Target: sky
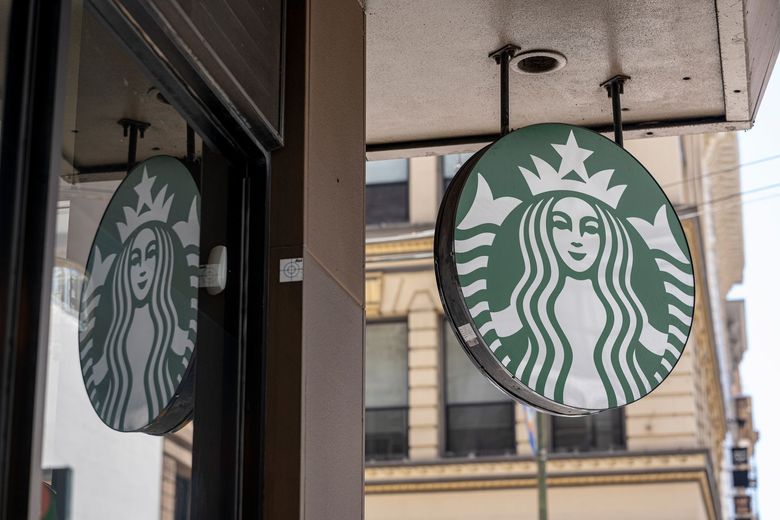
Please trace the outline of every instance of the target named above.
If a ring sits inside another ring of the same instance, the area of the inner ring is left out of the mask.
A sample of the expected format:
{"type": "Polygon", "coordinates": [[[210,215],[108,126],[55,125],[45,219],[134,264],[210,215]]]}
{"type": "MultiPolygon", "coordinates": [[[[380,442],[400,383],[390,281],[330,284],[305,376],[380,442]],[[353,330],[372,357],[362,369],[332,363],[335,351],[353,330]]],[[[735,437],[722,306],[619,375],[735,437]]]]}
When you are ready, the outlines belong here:
{"type": "MultiPolygon", "coordinates": [[[[780,365],[780,244],[780,186],[745,195],[742,200],[745,254],[745,267],[742,287],[736,293],[745,298],[748,338],[748,350],[742,362],[741,370],[744,393],[753,396],[754,425],[761,435],[755,451],[758,487],[758,510],[762,518],[780,518],[780,450],[780,413],[775,396],[780,392],[777,369],[780,365]]],[[[759,110],[755,126],[739,135],[741,164],[780,155],[780,63],[769,83],[759,110]]],[[[780,158],[741,168],[742,192],[780,184],[780,158]]]]}

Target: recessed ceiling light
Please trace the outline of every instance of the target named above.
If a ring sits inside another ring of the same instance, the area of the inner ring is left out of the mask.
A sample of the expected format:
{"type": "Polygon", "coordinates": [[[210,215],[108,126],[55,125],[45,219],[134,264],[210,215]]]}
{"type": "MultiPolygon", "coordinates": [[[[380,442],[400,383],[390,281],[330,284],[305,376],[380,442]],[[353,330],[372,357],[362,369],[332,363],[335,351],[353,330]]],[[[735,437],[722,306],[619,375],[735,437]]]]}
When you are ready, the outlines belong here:
{"type": "Polygon", "coordinates": [[[567,63],[566,57],[562,54],[555,51],[543,50],[532,50],[519,53],[515,56],[511,62],[512,68],[516,71],[523,74],[544,74],[554,72],[563,68],[567,63]]]}

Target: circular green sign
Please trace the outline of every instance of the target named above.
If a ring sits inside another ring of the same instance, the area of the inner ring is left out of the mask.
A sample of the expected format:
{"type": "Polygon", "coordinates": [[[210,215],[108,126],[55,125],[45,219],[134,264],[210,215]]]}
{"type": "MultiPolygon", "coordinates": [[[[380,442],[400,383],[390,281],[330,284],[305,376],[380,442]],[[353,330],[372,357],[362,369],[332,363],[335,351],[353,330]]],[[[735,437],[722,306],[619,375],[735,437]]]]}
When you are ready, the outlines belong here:
{"type": "Polygon", "coordinates": [[[437,224],[435,250],[436,272],[444,306],[469,357],[492,381],[509,394],[544,411],[566,415],[588,414],[628,404],[648,394],[664,380],[680,357],[690,332],[694,306],[694,279],[689,249],[682,227],[668,198],[645,168],[625,150],[594,131],[563,124],[539,124],[514,131],[474,155],[456,174],[443,200],[437,224]]]}
{"type": "Polygon", "coordinates": [[[192,370],[197,321],[199,246],[199,191],[191,174],[183,164],[173,157],[158,156],[138,164],[121,183],[105,211],[93,242],[86,268],[86,277],[81,296],[79,322],[79,349],[84,385],[94,409],[105,424],[118,431],[162,434],[176,428],[192,414],[192,370]]]}

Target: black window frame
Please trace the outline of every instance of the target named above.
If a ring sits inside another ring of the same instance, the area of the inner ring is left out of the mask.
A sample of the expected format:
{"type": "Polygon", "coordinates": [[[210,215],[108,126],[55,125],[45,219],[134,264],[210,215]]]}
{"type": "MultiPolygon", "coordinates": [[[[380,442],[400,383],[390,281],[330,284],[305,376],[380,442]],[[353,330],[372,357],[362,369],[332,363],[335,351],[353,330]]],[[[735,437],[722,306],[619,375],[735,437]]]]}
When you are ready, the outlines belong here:
{"type": "MultiPolygon", "coordinates": [[[[192,514],[194,518],[236,518],[239,511],[254,518],[262,518],[263,465],[265,333],[265,307],[268,227],[267,217],[270,150],[238,124],[234,113],[213,91],[210,84],[181,52],[172,34],[165,31],[140,0],[126,0],[119,3],[88,0],[83,6],[101,19],[138,60],[166,98],[203,138],[212,152],[203,158],[211,172],[200,186],[204,195],[201,208],[201,264],[215,244],[228,246],[228,285],[222,294],[202,301],[197,344],[208,344],[208,348],[199,348],[198,363],[211,369],[198,371],[194,385],[199,396],[194,405],[195,428],[193,449],[192,514]]],[[[4,245],[0,258],[0,406],[0,520],[37,519],[42,468],[43,409],[54,249],[56,205],[62,144],[62,122],[70,26],[71,0],[11,0],[7,54],[0,162],[0,239],[4,245]]]]}

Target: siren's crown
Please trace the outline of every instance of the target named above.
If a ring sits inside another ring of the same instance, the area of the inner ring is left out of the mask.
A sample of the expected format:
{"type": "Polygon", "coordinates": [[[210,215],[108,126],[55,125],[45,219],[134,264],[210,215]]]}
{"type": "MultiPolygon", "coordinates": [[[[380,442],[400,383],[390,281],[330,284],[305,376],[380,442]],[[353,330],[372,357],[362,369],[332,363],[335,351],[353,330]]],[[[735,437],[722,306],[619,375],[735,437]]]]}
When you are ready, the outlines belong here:
{"type": "Polygon", "coordinates": [[[517,166],[523,175],[531,192],[535,196],[546,192],[563,191],[577,192],[591,196],[602,201],[612,207],[616,208],[625,189],[626,185],[609,186],[615,169],[603,170],[589,176],[584,165],[585,159],[591,155],[593,151],[580,148],[571,130],[566,144],[555,144],[551,145],[561,157],[561,163],[558,170],[541,158],[531,155],[537,174],[521,166],[517,166]]]}
{"type": "Polygon", "coordinates": [[[123,242],[137,229],[144,224],[155,221],[167,223],[173,199],[173,194],[166,199],[167,185],[159,190],[156,197],[152,198],[152,188],[156,178],[149,176],[145,165],[141,180],[134,189],[138,195],[138,201],[135,209],[128,206],[123,207],[125,221],[116,223],[120,238],[123,242]]]}

